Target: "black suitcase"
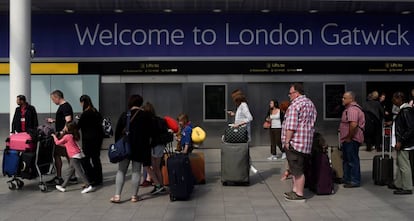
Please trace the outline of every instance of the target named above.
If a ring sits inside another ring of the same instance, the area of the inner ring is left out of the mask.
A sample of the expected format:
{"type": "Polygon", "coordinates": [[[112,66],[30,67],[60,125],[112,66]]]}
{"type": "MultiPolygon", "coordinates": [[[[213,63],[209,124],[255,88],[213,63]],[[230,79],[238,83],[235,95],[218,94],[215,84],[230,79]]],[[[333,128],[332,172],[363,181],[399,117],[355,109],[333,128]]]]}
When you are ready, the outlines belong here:
{"type": "Polygon", "coordinates": [[[410,151],[409,152],[409,157],[411,168],[412,174],[413,186],[414,184],[414,151],[412,150],[410,151]]]}
{"type": "Polygon", "coordinates": [[[170,198],[171,201],[180,200],[185,200],[189,199],[193,190],[194,186],[194,179],[191,168],[190,161],[188,155],[184,154],[173,154],[168,158],[167,162],[168,176],[169,180],[170,198]]]}
{"type": "Polygon", "coordinates": [[[383,130],[382,154],[374,156],[373,161],[373,165],[372,176],[375,185],[385,185],[392,184],[393,182],[393,173],[394,169],[393,168],[394,164],[393,159],[391,155],[391,146],[389,141],[388,143],[388,139],[390,139],[391,135],[392,134],[387,134],[383,132],[388,129],[389,128],[383,128],[383,130]],[[386,143],[389,149],[389,152],[386,156],[385,151],[385,145],[386,143]]]}
{"type": "Polygon", "coordinates": [[[248,186],[250,182],[250,157],[248,143],[223,143],[221,150],[221,181],[224,186],[229,185],[243,185],[248,186]]]}
{"type": "Polygon", "coordinates": [[[36,152],[23,152],[21,156],[20,171],[20,176],[24,179],[32,179],[37,177],[37,173],[35,165],[36,152]]]}

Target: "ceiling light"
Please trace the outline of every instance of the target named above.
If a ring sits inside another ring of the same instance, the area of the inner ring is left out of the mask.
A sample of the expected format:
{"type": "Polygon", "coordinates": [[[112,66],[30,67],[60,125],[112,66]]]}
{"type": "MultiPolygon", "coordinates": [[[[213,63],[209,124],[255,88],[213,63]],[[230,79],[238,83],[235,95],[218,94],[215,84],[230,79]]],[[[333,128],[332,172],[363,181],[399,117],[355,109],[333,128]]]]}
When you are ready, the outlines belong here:
{"type": "Polygon", "coordinates": [[[356,10],[355,13],[357,14],[361,14],[365,13],[365,10],[356,10]]]}
{"type": "Polygon", "coordinates": [[[172,9],[164,9],[163,11],[166,13],[171,13],[172,11],[172,9]]]}
{"type": "Polygon", "coordinates": [[[114,9],[114,12],[117,13],[122,13],[125,12],[121,9],[114,9]]]}
{"type": "Polygon", "coordinates": [[[311,9],[310,11],[309,9],[309,13],[314,14],[319,12],[319,11],[315,9],[311,9]]]}
{"type": "Polygon", "coordinates": [[[64,12],[70,14],[76,12],[72,9],[65,9],[64,12]]]}
{"type": "Polygon", "coordinates": [[[406,15],[411,14],[411,11],[405,10],[407,11],[402,11],[401,14],[406,15]]]}
{"type": "Polygon", "coordinates": [[[261,12],[264,13],[269,13],[271,11],[268,9],[262,9],[261,12]]]}
{"type": "Polygon", "coordinates": [[[220,9],[213,9],[212,11],[215,13],[219,13],[223,11],[220,9]]]}

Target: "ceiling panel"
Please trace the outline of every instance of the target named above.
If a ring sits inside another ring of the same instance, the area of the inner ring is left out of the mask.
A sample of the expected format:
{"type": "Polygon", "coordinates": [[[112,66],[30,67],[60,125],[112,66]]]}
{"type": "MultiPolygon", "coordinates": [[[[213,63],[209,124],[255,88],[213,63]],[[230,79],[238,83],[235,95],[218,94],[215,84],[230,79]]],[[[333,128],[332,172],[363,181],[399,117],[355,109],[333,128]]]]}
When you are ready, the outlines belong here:
{"type": "MultiPolygon", "coordinates": [[[[272,13],[306,13],[310,10],[314,9],[319,11],[319,13],[353,13],[357,10],[363,9],[368,13],[378,13],[397,14],[407,10],[414,12],[414,0],[355,0],[351,1],[347,0],[32,0],[32,7],[33,13],[65,13],[64,10],[69,9],[73,10],[77,13],[112,13],[116,9],[121,9],[127,13],[161,13],[166,9],[171,9],[173,13],[181,13],[212,12],[213,9],[220,9],[224,12],[233,13],[238,13],[242,12],[250,13],[259,12],[264,9],[268,9],[272,13]]],[[[0,13],[7,13],[9,9],[9,1],[0,0],[0,13]]]]}

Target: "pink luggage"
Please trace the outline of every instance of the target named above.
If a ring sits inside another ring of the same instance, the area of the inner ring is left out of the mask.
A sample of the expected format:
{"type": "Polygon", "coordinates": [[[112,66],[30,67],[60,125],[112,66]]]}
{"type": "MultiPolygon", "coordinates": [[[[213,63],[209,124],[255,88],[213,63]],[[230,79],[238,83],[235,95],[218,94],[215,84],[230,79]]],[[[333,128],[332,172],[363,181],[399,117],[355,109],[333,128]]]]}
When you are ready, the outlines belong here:
{"type": "Polygon", "coordinates": [[[32,139],[32,138],[28,133],[24,132],[21,133],[13,134],[12,134],[7,138],[6,142],[6,146],[10,148],[11,150],[24,151],[28,150],[30,151],[34,149],[35,148],[35,144],[32,139]]]}

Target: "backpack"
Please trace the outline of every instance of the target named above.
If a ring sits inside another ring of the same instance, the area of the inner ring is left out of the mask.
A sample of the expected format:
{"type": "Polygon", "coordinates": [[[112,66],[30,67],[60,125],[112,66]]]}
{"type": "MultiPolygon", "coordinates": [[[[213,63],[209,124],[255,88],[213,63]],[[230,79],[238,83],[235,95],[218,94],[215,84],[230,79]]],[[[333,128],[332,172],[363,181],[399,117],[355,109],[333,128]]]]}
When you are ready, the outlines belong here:
{"type": "Polygon", "coordinates": [[[360,127],[358,123],[358,128],[361,129],[364,135],[364,137],[368,137],[372,135],[371,134],[375,132],[375,128],[379,126],[380,124],[379,120],[372,112],[368,111],[357,105],[352,105],[358,108],[363,112],[365,120],[365,124],[364,127],[360,127]]]}
{"type": "Polygon", "coordinates": [[[104,135],[105,138],[109,138],[113,136],[113,132],[111,119],[109,117],[105,117],[104,119],[103,117],[102,123],[102,127],[104,135]]]}

